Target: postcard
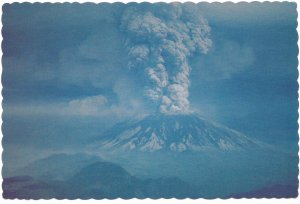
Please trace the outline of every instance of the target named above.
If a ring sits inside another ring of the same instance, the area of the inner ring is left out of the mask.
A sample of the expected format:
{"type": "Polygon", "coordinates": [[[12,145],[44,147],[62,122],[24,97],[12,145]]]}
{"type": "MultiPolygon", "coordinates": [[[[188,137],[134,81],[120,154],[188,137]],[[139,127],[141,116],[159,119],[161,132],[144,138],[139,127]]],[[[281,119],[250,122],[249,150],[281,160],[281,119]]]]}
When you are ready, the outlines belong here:
{"type": "Polygon", "coordinates": [[[298,62],[297,6],[295,2],[211,3],[177,3],[121,2],[115,3],[7,3],[2,5],[2,53],[2,100],[3,199],[73,199],[190,198],[221,199],[230,198],[296,198],[298,194],[298,62]]]}

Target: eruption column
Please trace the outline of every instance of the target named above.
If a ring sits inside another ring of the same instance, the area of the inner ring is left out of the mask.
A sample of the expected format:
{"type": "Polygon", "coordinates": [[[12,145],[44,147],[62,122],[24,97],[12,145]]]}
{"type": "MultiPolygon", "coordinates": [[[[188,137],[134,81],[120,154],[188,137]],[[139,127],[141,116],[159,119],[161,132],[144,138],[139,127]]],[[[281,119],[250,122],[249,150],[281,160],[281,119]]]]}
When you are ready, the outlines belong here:
{"type": "Polygon", "coordinates": [[[146,10],[131,8],[124,11],[121,24],[121,30],[126,33],[127,38],[126,45],[130,59],[129,66],[134,69],[144,69],[150,85],[146,87],[146,95],[158,105],[160,112],[169,114],[186,113],[189,109],[189,84],[190,86],[189,76],[191,69],[189,65],[188,60],[194,53],[198,52],[207,53],[213,42],[209,38],[210,28],[205,19],[201,17],[198,13],[178,3],[175,3],[146,10]]]}

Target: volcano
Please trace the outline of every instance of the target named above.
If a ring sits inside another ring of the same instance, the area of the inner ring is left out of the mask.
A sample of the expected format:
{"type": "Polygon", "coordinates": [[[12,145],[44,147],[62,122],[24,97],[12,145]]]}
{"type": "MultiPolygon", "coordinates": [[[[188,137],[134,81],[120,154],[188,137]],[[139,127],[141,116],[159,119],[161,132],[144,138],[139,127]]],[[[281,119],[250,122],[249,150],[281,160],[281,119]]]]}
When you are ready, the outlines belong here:
{"type": "Polygon", "coordinates": [[[117,124],[107,131],[97,142],[97,147],[114,150],[138,151],[147,152],[165,151],[184,152],[188,151],[199,152],[208,150],[229,151],[241,151],[256,148],[260,148],[263,144],[257,140],[251,139],[239,132],[222,125],[210,121],[196,114],[183,114],[177,115],[155,114],[153,115],[148,115],[142,118],[123,122],[117,124]]]}

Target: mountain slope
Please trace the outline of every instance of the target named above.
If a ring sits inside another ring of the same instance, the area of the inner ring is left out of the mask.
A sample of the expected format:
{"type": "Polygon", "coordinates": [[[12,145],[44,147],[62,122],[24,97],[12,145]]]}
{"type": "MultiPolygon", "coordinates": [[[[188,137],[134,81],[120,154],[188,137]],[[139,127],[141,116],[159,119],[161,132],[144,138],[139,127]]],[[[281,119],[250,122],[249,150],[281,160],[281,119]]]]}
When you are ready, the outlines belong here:
{"type": "Polygon", "coordinates": [[[110,162],[97,162],[84,167],[69,179],[65,181],[49,180],[41,180],[26,176],[19,176],[7,178],[4,178],[3,185],[3,197],[7,199],[47,199],[51,198],[64,199],[88,199],[93,198],[98,199],[107,198],[111,199],[116,198],[169,198],[173,197],[177,198],[196,197],[200,197],[200,194],[194,187],[178,178],[170,177],[166,177],[154,179],[141,179],[133,176],[120,166],[110,162]]]}
{"type": "Polygon", "coordinates": [[[181,198],[194,196],[195,197],[199,196],[199,193],[192,186],[178,178],[170,177],[163,177],[155,179],[141,179],[131,175],[125,169],[120,166],[110,162],[97,162],[87,166],[69,180],[68,183],[70,193],[67,197],[94,198],[115,198],[119,197],[124,198],[131,198],[136,197],[141,198],[152,197],[150,198],[172,197],[181,198]]]}
{"type": "Polygon", "coordinates": [[[158,114],[154,115],[150,115],[138,120],[128,121],[117,124],[105,133],[97,142],[97,147],[102,148],[124,150],[137,150],[145,152],[151,152],[163,150],[180,152],[189,151],[204,151],[210,149],[225,151],[240,150],[251,148],[258,147],[262,144],[247,137],[241,133],[218,124],[206,120],[195,114],[179,115],[171,115],[158,114]]]}
{"type": "Polygon", "coordinates": [[[79,170],[85,166],[98,161],[102,161],[101,157],[81,153],[73,154],[67,154],[62,153],[58,154],[54,154],[42,159],[40,159],[29,164],[23,168],[18,169],[13,175],[27,175],[36,178],[40,179],[55,180],[65,180],[76,174],[79,170]]]}

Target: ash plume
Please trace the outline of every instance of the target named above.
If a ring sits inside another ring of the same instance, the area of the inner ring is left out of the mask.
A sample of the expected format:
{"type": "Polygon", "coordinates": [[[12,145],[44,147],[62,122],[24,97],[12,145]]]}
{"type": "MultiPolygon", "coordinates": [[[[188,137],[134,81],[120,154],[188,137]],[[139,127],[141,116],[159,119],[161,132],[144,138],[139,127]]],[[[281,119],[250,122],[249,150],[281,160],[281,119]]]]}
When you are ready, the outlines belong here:
{"type": "Polygon", "coordinates": [[[121,29],[126,35],[126,41],[125,45],[128,51],[128,55],[130,60],[129,65],[130,69],[143,69],[148,79],[149,83],[145,91],[147,96],[156,103],[160,112],[170,114],[185,113],[189,111],[189,84],[190,86],[189,76],[191,69],[188,62],[190,57],[197,53],[207,53],[213,42],[209,39],[210,29],[206,20],[200,16],[198,12],[182,5],[183,4],[176,3],[158,6],[148,10],[133,7],[125,10],[121,20],[121,29]]]}

